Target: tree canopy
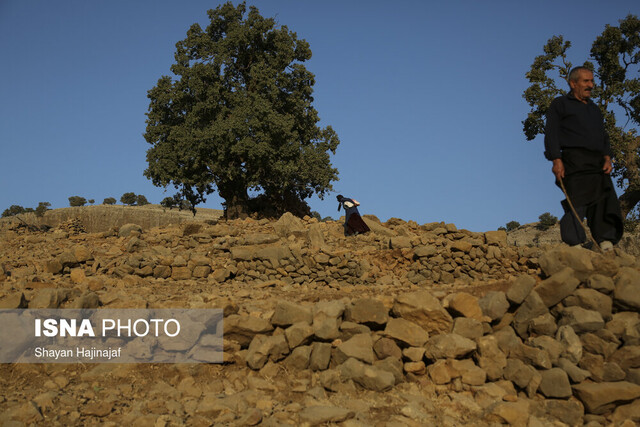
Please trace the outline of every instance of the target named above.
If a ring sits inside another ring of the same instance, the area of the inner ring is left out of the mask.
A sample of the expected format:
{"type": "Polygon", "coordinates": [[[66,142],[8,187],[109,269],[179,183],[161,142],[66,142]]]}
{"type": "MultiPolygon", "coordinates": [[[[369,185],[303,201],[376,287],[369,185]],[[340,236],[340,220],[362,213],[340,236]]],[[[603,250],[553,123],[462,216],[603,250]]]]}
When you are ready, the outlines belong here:
{"type": "Polygon", "coordinates": [[[187,32],[187,37],[176,44],[175,63],[170,68],[176,79],[163,75],[148,93],[150,101],[144,137],[152,146],[147,152],[148,167],[144,173],[157,187],[175,186],[180,197],[194,206],[204,201],[206,196],[216,190],[223,199],[227,216],[234,218],[258,209],[257,202],[271,207],[274,215],[288,211],[299,213],[309,210],[304,200],[315,193],[321,198],[332,189],[331,183],[337,179],[337,170],[330,164],[330,153],[334,154],[340,141],[331,127],[319,128],[319,114],[312,105],[314,76],[302,63],[312,57],[308,43],[284,26],[279,27],[274,19],[262,17],[256,7],[250,7],[248,12],[244,2],[235,7],[229,2],[207,12],[210,22],[204,31],[196,22],[187,32]],[[260,196],[251,199],[249,193],[260,196]]]}
{"type": "Polygon", "coordinates": [[[69,202],[70,207],[79,207],[84,206],[87,202],[86,198],[79,196],[72,196],[68,198],[69,202]]]}
{"type": "MultiPolygon", "coordinates": [[[[638,66],[640,62],[640,20],[635,15],[629,15],[620,21],[618,26],[607,25],[604,30],[592,43],[589,60],[582,64],[593,71],[597,81],[592,96],[593,101],[600,107],[605,118],[605,126],[609,135],[613,153],[614,168],[612,175],[624,192],[620,197],[622,212],[625,217],[640,201],[640,138],[637,133],[640,122],[640,80],[638,76],[638,66]]],[[[539,134],[543,134],[545,125],[544,116],[552,100],[566,92],[568,75],[573,66],[567,58],[567,52],[571,45],[570,41],[565,41],[562,36],[552,36],[543,48],[544,53],[536,57],[526,76],[531,84],[525,91],[523,96],[531,107],[527,117],[523,122],[524,130],[527,140],[532,140],[539,134]],[[563,83],[561,88],[556,85],[558,79],[563,83]]]]}

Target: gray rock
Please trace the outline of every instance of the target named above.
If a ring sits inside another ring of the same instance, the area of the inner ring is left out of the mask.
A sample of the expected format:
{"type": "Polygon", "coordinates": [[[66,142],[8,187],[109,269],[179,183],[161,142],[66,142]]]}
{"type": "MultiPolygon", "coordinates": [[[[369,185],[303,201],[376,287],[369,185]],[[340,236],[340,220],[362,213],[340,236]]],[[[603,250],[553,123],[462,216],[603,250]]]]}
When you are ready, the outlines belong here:
{"type": "Polygon", "coordinates": [[[557,273],[566,267],[570,267],[576,273],[574,273],[579,280],[586,280],[590,273],[594,272],[594,266],[592,260],[596,254],[593,252],[578,246],[570,247],[561,246],[546,252],[539,258],[540,267],[547,276],[550,276],[557,273]]]}
{"type": "Polygon", "coordinates": [[[67,300],[69,296],[69,290],[67,289],[44,288],[37,291],[34,297],[30,300],[28,305],[30,309],[55,309],[59,308],[61,304],[67,300]]]}
{"type": "Polygon", "coordinates": [[[57,261],[64,267],[73,267],[78,265],[78,261],[75,256],[75,255],[72,251],[68,250],[63,252],[57,257],[57,261]]]}
{"type": "Polygon", "coordinates": [[[626,371],[632,368],[640,368],[640,346],[636,345],[626,346],[622,347],[617,350],[609,357],[608,361],[618,364],[622,369],[626,371]]]}
{"type": "Polygon", "coordinates": [[[568,398],[572,396],[572,391],[568,376],[566,372],[559,368],[553,368],[551,369],[541,371],[542,379],[538,389],[546,398],[568,398]]]}
{"type": "MultiPolygon", "coordinates": [[[[573,400],[566,400],[546,399],[543,404],[545,413],[552,418],[554,418],[569,426],[577,426],[583,424],[584,408],[580,402],[573,400]]],[[[533,427],[530,423],[528,427],[533,427]]],[[[539,425],[544,426],[544,423],[539,425]]]]}
{"type": "Polygon", "coordinates": [[[263,319],[251,316],[231,315],[225,318],[223,323],[225,339],[238,342],[243,347],[247,347],[255,335],[261,334],[265,334],[272,331],[273,327],[270,322],[265,319],[263,319]]]}
{"type": "Polygon", "coordinates": [[[396,340],[400,345],[416,347],[422,346],[427,342],[429,335],[426,331],[416,324],[402,318],[391,318],[387,323],[383,334],[389,338],[396,340]]]}
{"type": "Polygon", "coordinates": [[[552,307],[573,293],[581,282],[573,275],[575,274],[574,270],[569,267],[566,267],[560,271],[555,273],[550,277],[542,282],[535,289],[542,300],[547,307],[552,307]]]}
{"type": "Polygon", "coordinates": [[[589,310],[576,306],[571,307],[565,307],[561,312],[561,317],[557,325],[563,326],[567,325],[572,327],[575,332],[579,334],[592,331],[596,331],[604,327],[605,323],[601,315],[597,311],[589,310]]]}
{"type": "Polygon", "coordinates": [[[625,380],[640,385],[640,368],[630,368],[627,372],[627,374],[625,380]]]}
{"type": "Polygon", "coordinates": [[[319,371],[326,370],[328,367],[330,362],[332,347],[330,343],[314,342],[311,347],[311,352],[310,359],[309,368],[314,371],[319,371]]]}
{"type": "Polygon", "coordinates": [[[356,335],[361,334],[368,334],[371,332],[370,328],[365,325],[360,324],[348,321],[345,321],[340,324],[340,340],[345,341],[356,335]]]}
{"type": "Polygon", "coordinates": [[[275,243],[279,241],[280,237],[276,235],[272,234],[262,233],[254,233],[252,234],[246,234],[238,241],[238,245],[246,246],[245,245],[251,246],[254,245],[262,245],[275,243]]]}
{"type": "Polygon", "coordinates": [[[588,383],[586,382],[573,386],[574,394],[585,406],[586,411],[593,414],[602,414],[607,412],[614,407],[622,403],[630,402],[640,397],[640,385],[635,384],[623,381],[617,382],[588,383]]]}
{"type": "Polygon", "coordinates": [[[508,290],[506,294],[507,299],[512,303],[518,305],[522,303],[526,299],[533,288],[536,282],[532,276],[526,275],[520,275],[515,281],[508,290]]]}
{"type": "Polygon", "coordinates": [[[22,292],[15,292],[6,296],[2,299],[0,299],[0,309],[12,309],[27,308],[27,302],[22,292]]]}
{"type": "Polygon", "coordinates": [[[508,358],[506,366],[504,370],[504,378],[512,382],[519,387],[523,389],[527,387],[533,376],[536,370],[519,359],[508,358]]]}
{"type": "Polygon", "coordinates": [[[288,369],[299,370],[303,370],[308,368],[310,363],[311,351],[311,346],[300,346],[293,349],[290,355],[285,359],[283,363],[288,369]]]}
{"type": "Polygon", "coordinates": [[[326,245],[324,237],[322,230],[322,226],[318,223],[316,223],[309,226],[308,239],[310,247],[315,248],[322,248],[326,245]]]}
{"type": "Polygon", "coordinates": [[[532,290],[529,294],[520,307],[516,310],[514,318],[514,329],[521,338],[526,338],[530,322],[537,317],[549,312],[547,306],[543,301],[535,290],[532,290]]]}
{"type": "Polygon", "coordinates": [[[317,302],[313,308],[313,329],[316,337],[322,340],[332,340],[338,338],[340,335],[339,327],[342,322],[342,318],[345,308],[344,304],[338,301],[317,302]]]}
{"type": "Polygon", "coordinates": [[[388,357],[393,357],[397,359],[402,359],[402,351],[393,339],[383,337],[376,341],[373,347],[375,353],[378,359],[382,360],[388,357]]]}
{"type": "Polygon", "coordinates": [[[529,330],[532,334],[539,335],[544,335],[553,336],[557,331],[558,327],[555,320],[555,317],[549,313],[546,313],[533,319],[529,323],[529,330]]]}
{"type": "Polygon", "coordinates": [[[449,360],[451,368],[459,373],[462,383],[473,386],[480,386],[485,383],[487,376],[486,372],[481,368],[475,365],[471,359],[464,359],[462,360],[449,360]]]}
{"type": "Polygon", "coordinates": [[[623,308],[636,310],[640,310],[640,292],[638,292],[638,284],[640,284],[640,272],[633,268],[627,267],[622,267],[614,278],[615,282],[614,299],[615,304],[623,308]]]}
{"type": "Polygon", "coordinates": [[[452,332],[467,338],[474,340],[483,336],[484,334],[484,328],[483,323],[475,319],[462,317],[459,317],[454,320],[454,324],[452,332]]]}
{"type": "Polygon", "coordinates": [[[424,357],[425,349],[421,347],[407,347],[409,348],[405,348],[402,352],[402,355],[404,359],[412,362],[417,362],[422,361],[423,357],[424,357]]]}
{"type": "Polygon", "coordinates": [[[586,370],[580,368],[569,360],[565,358],[560,358],[558,361],[558,367],[566,372],[572,383],[580,383],[582,382],[591,376],[590,372],[586,370]]]}
{"type": "Polygon", "coordinates": [[[503,247],[507,246],[507,235],[506,231],[500,230],[495,231],[488,231],[484,233],[485,239],[487,245],[494,245],[498,246],[503,247]]]}
{"type": "Polygon", "coordinates": [[[480,298],[478,302],[484,315],[489,317],[493,321],[502,318],[509,309],[509,303],[504,292],[494,291],[489,291],[484,297],[480,298]]]}
{"type": "Polygon", "coordinates": [[[433,256],[437,254],[437,249],[435,246],[431,245],[422,245],[414,248],[414,255],[419,258],[428,257],[429,257],[433,256]]]}
{"type": "Polygon", "coordinates": [[[375,359],[373,348],[373,343],[370,334],[359,334],[354,336],[349,340],[338,345],[336,351],[336,363],[341,363],[347,359],[352,358],[372,364],[375,359]]]}
{"type": "Polygon", "coordinates": [[[543,349],[523,344],[516,351],[511,353],[512,357],[520,359],[526,363],[542,369],[550,369],[552,366],[551,359],[547,351],[543,349]]]}
{"type": "Polygon", "coordinates": [[[601,274],[593,274],[587,279],[586,284],[587,287],[603,293],[608,295],[614,291],[615,287],[613,279],[610,277],[605,276],[601,274]]]}
{"type": "Polygon", "coordinates": [[[382,326],[387,323],[389,318],[388,314],[388,310],[381,301],[369,298],[364,298],[353,301],[351,305],[346,307],[345,319],[354,322],[374,327],[382,326]]]}
{"type": "MultiPolygon", "coordinates": [[[[640,315],[636,312],[620,312],[613,314],[612,318],[606,325],[606,329],[611,332],[617,337],[623,339],[627,344],[627,335],[632,341],[634,336],[638,334],[638,330],[640,327],[640,315]]],[[[628,344],[638,344],[637,342],[628,344]]]]}
{"type": "Polygon", "coordinates": [[[411,240],[411,238],[407,236],[395,236],[390,238],[390,240],[389,245],[390,249],[408,249],[412,247],[411,240]]]}
{"type": "Polygon", "coordinates": [[[485,371],[488,379],[491,381],[499,380],[502,376],[507,363],[507,358],[504,352],[498,347],[498,341],[495,336],[491,335],[481,337],[477,341],[477,351],[474,357],[475,357],[477,365],[485,371]]]}
{"type": "Polygon", "coordinates": [[[304,322],[311,325],[313,319],[312,314],[312,308],[308,306],[304,306],[286,301],[280,300],[276,305],[274,312],[271,318],[271,323],[276,326],[289,326],[299,322],[304,322]]]}
{"type": "Polygon", "coordinates": [[[485,320],[483,317],[482,311],[478,303],[478,298],[466,292],[459,292],[449,296],[447,309],[455,316],[461,316],[469,318],[473,318],[480,321],[485,320]]]}
{"type": "Polygon", "coordinates": [[[371,218],[371,215],[363,215],[362,218],[367,225],[370,229],[372,233],[383,236],[389,236],[387,237],[398,235],[395,231],[388,228],[381,224],[380,224],[379,220],[375,220],[371,218]]]}
{"type": "Polygon", "coordinates": [[[418,325],[430,334],[445,333],[451,332],[453,321],[452,317],[442,306],[439,300],[432,295],[429,291],[419,291],[401,295],[397,297],[392,309],[393,314],[397,317],[401,317],[418,325]]]}
{"type": "Polygon", "coordinates": [[[290,350],[301,345],[305,345],[309,343],[314,333],[313,327],[304,321],[295,323],[285,330],[285,336],[288,343],[290,350]]]}
{"type": "Polygon", "coordinates": [[[301,410],[298,415],[301,423],[306,423],[312,426],[320,425],[324,425],[328,423],[339,423],[354,417],[355,413],[352,411],[344,408],[332,406],[310,406],[301,410]]]}
{"type": "Polygon", "coordinates": [[[556,334],[556,340],[562,344],[565,349],[562,355],[573,363],[579,363],[583,354],[583,349],[581,341],[571,326],[566,325],[564,326],[560,326],[556,334]]]}
{"type": "Polygon", "coordinates": [[[276,223],[273,224],[273,227],[277,235],[283,237],[287,238],[291,235],[302,235],[306,233],[305,228],[301,220],[289,212],[285,212],[276,223]]]}
{"type": "Polygon", "coordinates": [[[257,259],[270,261],[272,265],[276,267],[280,266],[282,261],[294,258],[293,254],[290,247],[286,245],[272,245],[262,248],[258,249],[255,253],[255,258],[257,259]]]}
{"type": "Polygon", "coordinates": [[[574,293],[565,299],[563,303],[566,306],[579,306],[588,310],[593,310],[599,312],[604,319],[607,320],[611,318],[613,301],[610,297],[593,289],[577,289],[574,293]]]}
{"type": "Polygon", "coordinates": [[[266,335],[258,335],[253,338],[245,356],[245,360],[250,368],[256,370],[262,368],[268,360],[271,343],[266,335]]]}
{"type": "Polygon", "coordinates": [[[121,237],[126,237],[130,236],[132,232],[135,232],[141,235],[143,231],[142,227],[136,224],[128,223],[130,224],[125,224],[120,227],[118,231],[118,236],[121,237]]]}
{"type": "Polygon", "coordinates": [[[539,337],[530,338],[526,343],[537,348],[545,350],[548,355],[551,362],[554,366],[557,363],[560,357],[563,353],[565,349],[564,345],[555,339],[549,336],[537,336],[539,337]]]}
{"type": "MultiPolygon", "coordinates": [[[[608,341],[602,338],[594,333],[585,333],[580,336],[583,347],[584,350],[590,353],[602,355],[605,359],[609,359],[609,357],[618,349],[619,342],[614,342],[608,341]]],[[[596,332],[601,334],[601,331],[607,331],[605,330],[601,330],[596,332]]]]}
{"type": "Polygon", "coordinates": [[[522,344],[522,340],[517,336],[514,330],[510,327],[506,327],[497,331],[493,335],[496,339],[498,343],[498,346],[503,353],[508,356],[519,349],[520,345],[522,344]]]}
{"type": "Polygon", "coordinates": [[[69,308],[78,309],[93,309],[98,308],[101,304],[100,300],[97,294],[93,292],[89,291],[84,293],[80,296],[72,301],[69,308]]]}
{"type": "Polygon", "coordinates": [[[388,357],[374,362],[374,366],[379,369],[391,373],[394,377],[396,385],[397,384],[404,381],[403,364],[400,358],[388,357]]]}
{"type": "Polygon", "coordinates": [[[395,383],[395,378],[393,374],[378,367],[366,365],[360,361],[353,358],[350,358],[338,367],[342,378],[351,379],[356,383],[367,389],[377,391],[385,391],[391,389],[395,383]]]}
{"type": "Polygon", "coordinates": [[[426,350],[425,355],[428,359],[434,360],[452,358],[461,358],[476,350],[477,346],[475,342],[469,339],[456,334],[451,333],[449,334],[443,334],[430,338],[425,345],[426,350]]]}

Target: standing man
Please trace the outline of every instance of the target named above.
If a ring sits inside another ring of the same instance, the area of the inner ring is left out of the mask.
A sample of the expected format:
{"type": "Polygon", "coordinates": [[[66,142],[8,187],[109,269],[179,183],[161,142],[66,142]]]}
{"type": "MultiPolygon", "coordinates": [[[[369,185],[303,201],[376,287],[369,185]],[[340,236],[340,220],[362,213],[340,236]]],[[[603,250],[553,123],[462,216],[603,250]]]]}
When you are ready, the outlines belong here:
{"type": "MultiPolygon", "coordinates": [[[[545,142],[545,157],[553,162],[552,171],[556,178],[556,185],[560,186],[560,180],[564,183],[568,196],[581,219],[586,216],[588,225],[595,240],[605,251],[612,249],[622,236],[623,225],[620,207],[610,175],[612,168],[610,142],[604,126],[604,120],[599,108],[590,98],[594,85],[593,72],[584,67],[575,67],[569,74],[570,92],[553,100],[546,115],[545,142]]],[[[569,245],[577,245],[585,242],[586,236],[580,222],[576,219],[569,206],[567,200],[563,200],[562,205],[565,213],[560,222],[562,240],[569,245]]]]}

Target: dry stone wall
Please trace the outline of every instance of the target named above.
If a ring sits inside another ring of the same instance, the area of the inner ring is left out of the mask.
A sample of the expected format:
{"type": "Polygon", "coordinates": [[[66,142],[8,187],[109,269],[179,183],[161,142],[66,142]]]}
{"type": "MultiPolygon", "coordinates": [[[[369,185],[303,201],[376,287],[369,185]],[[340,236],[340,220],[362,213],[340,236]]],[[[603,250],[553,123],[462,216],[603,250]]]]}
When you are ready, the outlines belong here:
{"type": "MultiPolygon", "coordinates": [[[[150,229],[131,223],[99,233],[84,233],[81,228],[63,226],[46,233],[17,228],[5,231],[0,261],[0,308],[37,308],[216,307],[224,309],[225,363],[265,376],[279,367],[287,372],[306,373],[325,394],[348,395],[356,390],[385,394],[411,383],[455,400],[464,395],[474,399],[466,404],[479,422],[518,425],[583,425],[606,425],[612,421],[640,420],[640,261],[620,250],[604,255],[583,249],[560,246],[547,250],[509,245],[505,231],[475,233],[444,223],[419,224],[396,219],[381,223],[373,217],[365,217],[373,232],[346,239],[340,222],[322,223],[310,218],[299,219],[286,214],[276,222],[252,219],[211,223],[191,223],[150,229]]],[[[295,419],[300,423],[345,422],[355,416],[353,411],[337,406],[300,408],[295,419]]]]}

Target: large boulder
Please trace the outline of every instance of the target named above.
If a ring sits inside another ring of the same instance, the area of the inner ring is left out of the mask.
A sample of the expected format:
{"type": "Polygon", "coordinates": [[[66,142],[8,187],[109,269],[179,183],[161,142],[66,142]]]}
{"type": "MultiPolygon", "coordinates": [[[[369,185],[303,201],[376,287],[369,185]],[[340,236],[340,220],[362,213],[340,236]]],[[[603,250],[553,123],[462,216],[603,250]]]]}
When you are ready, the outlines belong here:
{"type": "Polygon", "coordinates": [[[444,309],[439,300],[428,291],[419,291],[401,295],[396,298],[392,310],[393,314],[397,317],[401,317],[418,325],[430,334],[447,333],[451,332],[453,324],[453,320],[450,314],[444,309]]]}
{"type": "Polygon", "coordinates": [[[276,223],[273,224],[273,227],[277,235],[287,238],[291,235],[304,235],[306,232],[305,228],[301,220],[289,212],[285,212],[276,223]]]}

